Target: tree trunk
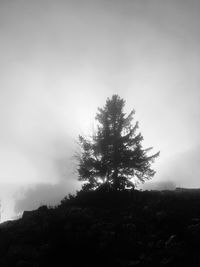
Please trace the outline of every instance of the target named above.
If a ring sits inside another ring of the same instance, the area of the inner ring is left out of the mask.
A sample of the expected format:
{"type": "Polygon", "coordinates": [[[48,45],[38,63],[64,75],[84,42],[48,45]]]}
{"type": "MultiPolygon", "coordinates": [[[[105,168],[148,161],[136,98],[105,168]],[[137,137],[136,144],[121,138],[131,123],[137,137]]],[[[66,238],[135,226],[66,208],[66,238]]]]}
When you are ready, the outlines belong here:
{"type": "Polygon", "coordinates": [[[119,190],[119,184],[118,171],[116,168],[113,174],[113,188],[115,191],[119,190]]]}

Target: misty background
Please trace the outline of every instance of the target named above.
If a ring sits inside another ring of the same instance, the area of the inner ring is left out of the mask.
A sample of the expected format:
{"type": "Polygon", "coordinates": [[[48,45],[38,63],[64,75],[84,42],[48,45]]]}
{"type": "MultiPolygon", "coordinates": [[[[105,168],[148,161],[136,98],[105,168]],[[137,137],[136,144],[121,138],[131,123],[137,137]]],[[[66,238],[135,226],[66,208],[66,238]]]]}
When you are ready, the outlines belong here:
{"type": "Polygon", "coordinates": [[[97,109],[105,104],[106,98],[116,93],[126,100],[126,111],[129,112],[133,107],[136,111],[135,120],[139,120],[139,129],[144,137],[143,146],[153,146],[155,151],[161,150],[161,154],[154,166],[157,172],[152,182],[171,182],[178,186],[187,187],[200,187],[200,143],[199,139],[200,131],[200,22],[200,2],[196,0],[147,0],[90,0],[70,1],[54,0],[27,1],[23,0],[13,1],[1,0],[0,5],[0,155],[0,181],[1,221],[17,216],[24,210],[33,209],[42,204],[55,205],[66,195],[80,189],[80,184],[77,180],[76,165],[72,158],[76,145],[78,134],[89,134],[92,130],[97,109]]]}

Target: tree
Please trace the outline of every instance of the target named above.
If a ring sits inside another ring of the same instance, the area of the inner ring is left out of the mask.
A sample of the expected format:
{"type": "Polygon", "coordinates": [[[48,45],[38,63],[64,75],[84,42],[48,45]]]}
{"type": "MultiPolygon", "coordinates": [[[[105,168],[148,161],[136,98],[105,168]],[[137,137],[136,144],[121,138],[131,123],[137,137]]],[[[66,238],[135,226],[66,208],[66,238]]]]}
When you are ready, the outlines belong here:
{"type": "Polygon", "coordinates": [[[97,129],[90,138],[84,138],[83,136],[79,136],[79,140],[81,151],[78,155],[78,167],[79,181],[83,181],[87,182],[83,186],[83,190],[92,190],[104,186],[108,187],[113,190],[123,190],[126,188],[134,188],[135,184],[133,178],[142,182],[146,180],[150,179],[154,176],[155,172],[151,167],[151,164],[157,156],[158,157],[160,152],[149,156],[147,154],[153,147],[143,149],[141,144],[143,137],[140,133],[136,133],[138,128],[138,122],[136,122],[134,126],[131,123],[135,112],[133,109],[127,117],[124,111],[125,101],[117,95],[113,95],[111,99],[107,98],[106,104],[103,108],[99,108],[95,118],[97,122],[97,129]]]}

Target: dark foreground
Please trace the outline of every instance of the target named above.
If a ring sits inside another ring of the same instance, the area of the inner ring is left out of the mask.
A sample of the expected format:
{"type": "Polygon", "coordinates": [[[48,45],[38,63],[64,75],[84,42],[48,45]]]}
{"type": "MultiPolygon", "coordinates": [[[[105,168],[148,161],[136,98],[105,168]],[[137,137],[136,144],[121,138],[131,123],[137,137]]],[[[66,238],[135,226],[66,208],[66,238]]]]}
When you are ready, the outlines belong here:
{"type": "Polygon", "coordinates": [[[0,266],[34,267],[43,266],[107,266],[136,267],[149,266],[200,266],[200,190],[185,192],[144,192],[134,191],[130,192],[104,193],[100,192],[80,193],[75,197],[63,200],[61,205],[54,209],[44,206],[35,211],[25,212],[22,219],[0,225],[0,266]]]}

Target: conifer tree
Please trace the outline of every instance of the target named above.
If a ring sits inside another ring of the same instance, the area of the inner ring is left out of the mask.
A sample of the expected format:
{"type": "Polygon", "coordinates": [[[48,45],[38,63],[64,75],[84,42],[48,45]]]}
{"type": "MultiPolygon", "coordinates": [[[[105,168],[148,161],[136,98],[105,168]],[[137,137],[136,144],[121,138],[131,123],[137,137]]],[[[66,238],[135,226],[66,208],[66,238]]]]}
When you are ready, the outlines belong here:
{"type": "Polygon", "coordinates": [[[79,166],[78,166],[79,180],[87,182],[83,186],[83,190],[91,190],[103,187],[109,188],[113,190],[123,190],[126,188],[134,188],[135,183],[132,181],[136,179],[143,182],[154,177],[155,171],[150,167],[155,158],[159,156],[159,152],[150,156],[147,155],[152,148],[143,149],[142,144],[143,137],[141,133],[137,133],[138,125],[138,121],[132,126],[132,122],[135,112],[133,109],[127,117],[124,111],[125,101],[117,95],[113,95],[111,99],[107,98],[106,104],[103,108],[99,108],[95,118],[97,121],[97,129],[91,138],[84,138],[83,136],[79,136],[81,151],[78,155],[79,166]]]}

